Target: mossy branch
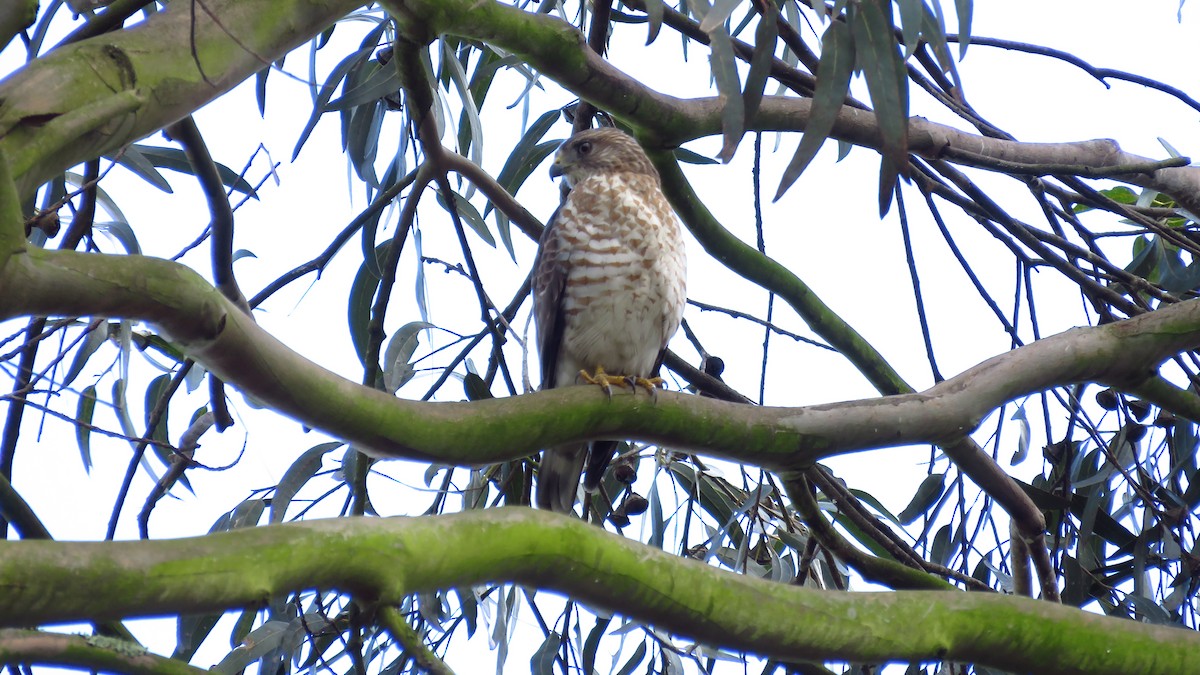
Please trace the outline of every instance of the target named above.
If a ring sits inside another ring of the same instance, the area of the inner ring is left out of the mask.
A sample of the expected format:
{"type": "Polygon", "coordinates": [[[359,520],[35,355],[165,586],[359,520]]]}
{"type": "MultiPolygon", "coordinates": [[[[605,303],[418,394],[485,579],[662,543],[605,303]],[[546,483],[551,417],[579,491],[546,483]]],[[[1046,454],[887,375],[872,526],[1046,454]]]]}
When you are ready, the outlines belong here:
{"type": "Polygon", "coordinates": [[[162,259],[29,249],[12,255],[0,272],[0,287],[22,289],[22,293],[0,294],[0,320],[25,315],[120,317],[154,323],[185,352],[258,401],[376,455],[471,465],[514,459],[574,439],[617,437],[660,443],[779,470],[803,468],[829,455],[908,444],[943,444],[962,438],[998,406],[1021,396],[1080,381],[1100,382],[1123,390],[1141,385],[1165,358],[1200,345],[1200,299],[1184,302],[1135,318],[1098,327],[1074,329],[1000,355],[920,393],[796,408],[756,407],[663,391],[654,402],[643,394],[619,393],[610,400],[594,387],[574,387],[502,399],[463,403],[408,401],[356,384],[307,360],[271,336],[189,268],[162,259]]]}
{"type": "Polygon", "coordinates": [[[784,585],[740,575],[644,546],[572,518],[514,507],[436,517],[321,520],[240,530],[195,538],[159,541],[66,543],[26,541],[0,543],[0,625],[64,622],[99,616],[110,618],[198,612],[264,605],[270,598],[305,589],[336,589],[380,604],[397,604],[412,593],[489,583],[518,583],[565,594],[599,608],[616,611],[692,640],[783,659],[877,661],[924,661],[949,659],[1019,671],[1147,675],[1200,671],[1200,636],[1191,632],[1092,614],[1068,607],[1003,595],[934,591],[867,593],[830,592],[784,585]]]}

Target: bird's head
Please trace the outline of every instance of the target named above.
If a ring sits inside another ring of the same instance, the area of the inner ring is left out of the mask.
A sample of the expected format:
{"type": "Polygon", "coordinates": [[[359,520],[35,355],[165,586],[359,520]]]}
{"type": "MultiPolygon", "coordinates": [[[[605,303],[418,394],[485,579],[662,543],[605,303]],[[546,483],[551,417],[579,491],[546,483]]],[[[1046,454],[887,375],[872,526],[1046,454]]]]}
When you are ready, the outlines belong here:
{"type": "Polygon", "coordinates": [[[631,136],[615,128],[607,127],[582,131],[568,138],[557,150],[550,171],[552,177],[563,176],[568,185],[572,186],[597,173],[615,173],[620,172],[646,174],[657,178],[657,172],[643,150],[631,136]]]}

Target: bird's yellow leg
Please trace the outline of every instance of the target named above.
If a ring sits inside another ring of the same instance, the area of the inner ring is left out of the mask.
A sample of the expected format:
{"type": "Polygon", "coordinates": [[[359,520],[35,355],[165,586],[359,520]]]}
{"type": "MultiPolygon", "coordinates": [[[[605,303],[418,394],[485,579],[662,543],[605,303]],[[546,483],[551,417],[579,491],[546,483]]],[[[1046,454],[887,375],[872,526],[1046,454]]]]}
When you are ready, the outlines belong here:
{"type": "Polygon", "coordinates": [[[600,386],[611,399],[611,386],[628,387],[632,389],[640,387],[646,390],[651,396],[656,398],[658,387],[662,385],[663,381],[661,377],[649,378],[633,376],[610,375],[604,371],[603,367],[598,365],[593,373],[589,373],[585,370],[580,370],[579,377],[583,382],[600,386]]]}
{"type": "Polygon", "coordinates": [[[611,398],[613,385],[621,387],[628,386],[628,380],[625,376],[613,375],[606,373],[602,366],[598,364],[593,375],[584,370],[580,370],[579,377],[582,381],[586,383],[600,386],[609,398],[611,398]]]}

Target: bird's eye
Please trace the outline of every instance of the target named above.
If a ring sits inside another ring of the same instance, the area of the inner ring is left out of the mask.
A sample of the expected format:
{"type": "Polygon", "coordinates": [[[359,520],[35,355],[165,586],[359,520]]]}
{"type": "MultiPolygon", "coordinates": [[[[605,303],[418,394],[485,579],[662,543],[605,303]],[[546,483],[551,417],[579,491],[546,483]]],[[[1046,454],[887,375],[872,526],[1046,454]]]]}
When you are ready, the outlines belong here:
{"type": "Polygon", "coordinates": [[[580,155],[589,155],[592,149],[592,144],[587,141],[583,141],[577,146],[577,150],[580,155]]]}

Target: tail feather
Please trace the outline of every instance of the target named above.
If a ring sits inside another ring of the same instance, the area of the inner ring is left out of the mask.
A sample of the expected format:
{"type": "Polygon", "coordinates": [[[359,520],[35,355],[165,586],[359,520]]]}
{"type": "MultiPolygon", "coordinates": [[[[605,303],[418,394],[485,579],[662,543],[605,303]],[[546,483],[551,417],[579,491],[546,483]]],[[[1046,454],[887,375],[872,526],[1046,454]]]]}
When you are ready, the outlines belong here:
{"type": "Polygon", "coordinates": [[[615,441],[596,441],[591,444],[583,483],[586,491],[590,493],[598,489],[608,466],[615,455],[619,444],[615,441]]]}
{"type": "Polygon", "coordinates": [[[563,513],[571,513],[575,503],[580,481],[588,454],[587,443],[550,448],[545,451],[541,460],[536,488],[535,500],[537,507],[563,513]]]}

